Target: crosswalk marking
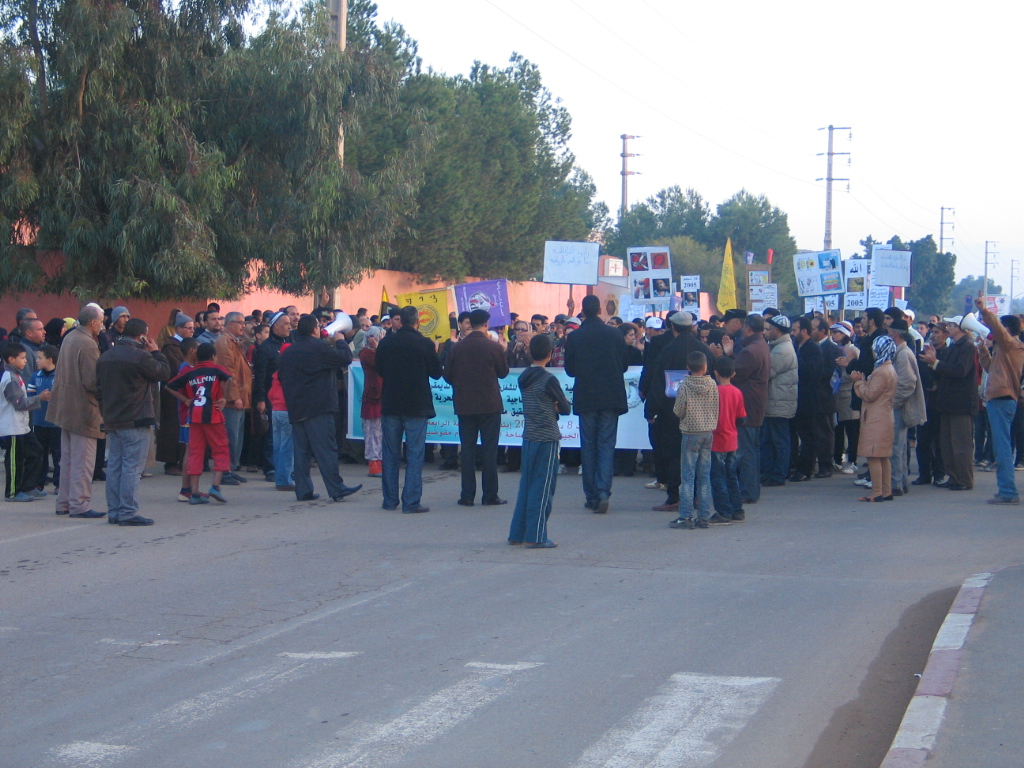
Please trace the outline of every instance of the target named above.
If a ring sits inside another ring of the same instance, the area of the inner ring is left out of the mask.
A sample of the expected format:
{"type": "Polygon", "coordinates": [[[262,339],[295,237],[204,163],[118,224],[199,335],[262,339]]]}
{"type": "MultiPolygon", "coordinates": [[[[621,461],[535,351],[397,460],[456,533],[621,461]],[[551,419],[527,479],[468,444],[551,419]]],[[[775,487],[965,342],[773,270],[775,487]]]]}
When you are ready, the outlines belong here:
{"type": "Polygon", "coordinates": [[[346,658],[357,656],[361,652],[283,652],[278,654],[279,657],[286,658],[306,660],[326,660],[346,658]]]}
{"type": "Polygon", "coordinates": [[[471,662],[465,666],[474,673],[469,677],[430,696],[401,715],[385,723],[347,729],[339,734],[350,741],[349,747],[328,749],[309,762],[298,764],[304,768],[384,768],[395,764],[412,750],[434,741],[466,720],[477,711],[509,691],[518,682],[516,674],[542,665],[538,663],[494,664],[471,662]]]}
{"type": "Polygon", "coordinates": [[[773,692],[780,680],[768,677],[729,677],[679,673],[673,675],[665,685],[630,715],[609,731],[582,755],[573,768],[699,768],[711,764],[722,750],[741,730],[773,692]]]}

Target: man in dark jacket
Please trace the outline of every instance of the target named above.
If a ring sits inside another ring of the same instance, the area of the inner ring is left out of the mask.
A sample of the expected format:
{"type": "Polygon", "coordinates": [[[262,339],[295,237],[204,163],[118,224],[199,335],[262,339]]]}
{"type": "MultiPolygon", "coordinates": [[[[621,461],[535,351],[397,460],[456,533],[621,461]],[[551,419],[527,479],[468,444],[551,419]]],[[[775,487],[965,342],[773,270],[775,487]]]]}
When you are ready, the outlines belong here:
{"type": "MultiPolygon", "coordinates": [[[[910,484],[917,485],[941,484],[945,480],[941,454],[940,429],[941,416],[934,408],[937,395],[937,380],[931,367],[923,362],[919,366],[919,371],[925,396],[926,410],[926,422],[918,427],[917,456],[920,476],[910,484]]],[[[929,343],[925,347],[925,352],[930,348],[936,352],[936,360],[941,360],[945,353],[947,336],[946,323],[929,323],[929,343]]],[[[923,361],[923,357],[919,353],[918,358],[923,361]]]]}
{"type": "MultiPolygon", "coordinates": [[[[272,410],[269,401],[269,393],[272,383],[273,374],[277,371],[282,345],[288,342],[292,329],[290,319],[284,311],[278,311],[269,318],[270,333],[267,339],[256,348],[254,355],[254,367],[252,387],[252,401],[259,415],[272,410]]],[[[263,469],[267,482],[275,482],[275,476],[273,460],[273,430],[272,423],[265,434],[264,443],[263,469]]]]}
{"type": "MultiPolygon", "coordinates": [[[[822,443],[825,439],[823,425],[826,419],[827,400],[822,349],[811,338],[812,327],[810,318],[803,316],[794,321],[794,337],[798,347],[798,393],[797,410],[794,423],[800,443],[796,467],[789,480],[795,482],[808,481],[814,472],[815,459],[825,452],[831,457],[832,446],[822,448],[822,443]]],[[[822,467],[819,476],[828,476],[824,471],[832,466],[829,458],[829,467],[822,467]]]]}
{"type": "Polygon", "coordinates": [[[142,319],[132,318],[124,326],[123,333],[114,345],[100,356],[97,365],[97,395],[108,443],[106,493],[109,523],[124,526],[138,526],[153,525],[153,520],[140,516],[136,491],[147,461],[152,432],[157,422],[158,404],[156,384],[168,380],[171,373],[169,363],[154,341],[147,337],[148,327],[142,319]]]}
{"type": "Polygon", "coordinates": [[[822,351],[823,405],[824,419],[817,422],[821,432],[819,444],[818,464],[819,476],[825,477],[833,475],[835,435],[834,415],[838,409],[838,389],[840,378],[838,360],[845,357],[845,352],[830,338],[830,326],[827,320],[821,317],[814,317],[812,321],[812,339],[822,351]]]}
{"type": "Polygon", "coordinates": [[[681,482],[681,453],[682,439],[679,427],[679,420],[674,411],[675,399],[666,395],[666,371],[687,371],[687,357],[693,352],[702,352],[710,362],[714,359],[711,349],[694,334],[693,316],[688,312],[681,311],[669,316],[669,326],[673,335],[652,366],[645,406],[645,416],[653,426],[653,440],[656,480],[663,485],[668,499],[662,504],[652,508],[656,511],[677,511],[679,506],[679,490],[681,482]]]}
{"type": "Polygon", "coordinates": [[[436,415],[429,379],[441,379],[442,368],[433,343],[418,332],[419,314],[417,307],[407,306],[400,310],[401,327],[380,342],[376,357],[377,370],[382,379],[383,457],[383,509],[396,510],[399,502],[399,467],[402,455],[403,433],[406,441],[406,473],[401,495],[402,511],[407,514],[426,512],[430,509],[421,504],[423,467],[428,420],[436,415]]]}
{"type": "Polygon", "coordinates": [[[742,348],[735,352],[735,375],[732,382],[742,393],[747,416],[744,425],[738,428],[738,447],[736,458],[742,503],[757,503],[760,495],[760,435],[767,408],[768,390],[771,368],[770,350],[764,337],[764,319],[755,313],[744,318],[742,332],[743,341],[742,348]]]}
{"type": "Polygon", "coordinates": [[[469,318],[472,332],[451,348],[444,366],[444,378],[453,386],[454,410],[458,417],[461,448],[461,493],[458,503],[464,506],[473,506],[476,493],[476,455],[478,435],[481,443],[482,505],[500,505],[506,502],[498,497],[497,453],[502,414],[505,410],[498,381],[508,375],[509,369],[504,351],[499,343],[489,339],[487,333],[490,313],[479,309],[471,312],[469,318]]]}
{"type": "Polygon", "coordinates": [[[590,295],[583,298],[582,308],[585,318],[579,329],[570,334],[565,343],[565,372],[575,379],[573,394],[573,412],[579,417],[582,460],[583,486],[586,498],[586,507],[597,513],[607,513],[614,467],[614,454],[619,416],[628,410],[623,375],[627,368],[622,333],[600,321],[600,298],[590,295]]]}
{"type": "Polygon", "coordinates": [[[919,355],[920,360],[930,366],[937,384],[933,406],[940,415],[940,444],[943,466],[949,479],[938,486],[960,491],[973,489],[973,471],[972,456],[974,444],[972,437],[974,419],[979,409],[979,374],[978,353],[970,333],[960,328],[961,316],[943,319],[949,335],[953,341],[939,358],[933,348],[919,355]]]}
{"type": "Polygon", "coordinates": [[[341,332],[337,333],[332,343],[320,339],[318,320],[311,315],[302,315],[299,319],[295,341],[281,353],[277,362],[277,371],[287,407],[288,420],[292,427],[294,458],[294,479],[296,496],[299,501],[310,501],[320,497],[314,492],[310,471],[311,457],[315,457],[331,501],[338,502],[359,490],[362,486],[346,487],[339,473],[335,421],[339,405],[337,377],[352,361],[352,353],[341,332]]]}

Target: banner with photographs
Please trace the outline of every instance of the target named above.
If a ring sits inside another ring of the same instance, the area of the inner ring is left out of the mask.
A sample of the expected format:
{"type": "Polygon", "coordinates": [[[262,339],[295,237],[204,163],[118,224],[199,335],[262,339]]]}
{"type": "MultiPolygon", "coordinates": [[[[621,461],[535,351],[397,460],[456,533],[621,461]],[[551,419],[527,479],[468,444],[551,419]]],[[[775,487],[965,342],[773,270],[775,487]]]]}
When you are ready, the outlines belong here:
{"type": "Polygon", "coordinates": [[[701,279],[700,275],[683,275],[681,278],[681,291],[682,295],[681,310],[700,315],[700,297],[701,279]]]}
{"type": "Polygon", "coordinates": [[[672,273],[669,247],[664,246],[632,247],[627,249],[629,274],[629,287],[632,304],[659,305],[663,304],[667,307],[669,298],[672,293],[672,273]]]}
{"type": "Polygon", "coordinates": [[[457,285],[454,287],[456,303],[458,313],[480,309],[484,309],[490,313],[490,328],[508,326],[511,322],[507,282],[504,278],[497,280],[481,281],[457,285]]]}
{"type": "Polygon", "coordinates": [[[840,251],[836,249],[820,252],[798,253],[794,255],[794,268],[798,293],[800,297],[840,294],[844,292],[840,251]]]}
{"type": "Polygon", "coordinates": [[[749,313],[762,314],[766,308],[779,308],[779,300],[778,285],[774,283],[766,283],[768,284],[752,285],[748,286],[749,300],[749,313]]]}

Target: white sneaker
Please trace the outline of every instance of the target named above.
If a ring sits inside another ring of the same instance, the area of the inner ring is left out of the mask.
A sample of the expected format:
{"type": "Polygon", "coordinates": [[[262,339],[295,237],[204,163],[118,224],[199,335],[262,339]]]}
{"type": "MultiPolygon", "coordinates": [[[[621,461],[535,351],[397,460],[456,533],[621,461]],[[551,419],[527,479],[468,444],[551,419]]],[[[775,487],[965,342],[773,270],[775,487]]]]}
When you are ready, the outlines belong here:
{"type": "Polygon", "coordinates": [[[872,481],[866,478],[865,479],[857,480],[853,483],[856,485],[862,487],[872,487],[872,481]]]}
{"type": "Polygon", "coordinates": [[[856,465],[851,462],[846,462],[841,469],[842,474],[856,474],[856,465]]]}
{"type": "Polygon", "coordinates": [[[562,475],[566,474],[567,472],[567,468],[564,464],[560,464],[558,470],[557,474],[562,475]]]}
{"type": "Polygon", "coordinates": [[[582,475],[583,473],[583,469],[581,465],[578,469],[577,473],[578,475],[582,475]]]}
{"type": "Polygon", "coordinates": [[[654,481],[649,482],[644,485],[645,488],[653,490],[665,490],[665,485],[655,480],[654,481]]]}

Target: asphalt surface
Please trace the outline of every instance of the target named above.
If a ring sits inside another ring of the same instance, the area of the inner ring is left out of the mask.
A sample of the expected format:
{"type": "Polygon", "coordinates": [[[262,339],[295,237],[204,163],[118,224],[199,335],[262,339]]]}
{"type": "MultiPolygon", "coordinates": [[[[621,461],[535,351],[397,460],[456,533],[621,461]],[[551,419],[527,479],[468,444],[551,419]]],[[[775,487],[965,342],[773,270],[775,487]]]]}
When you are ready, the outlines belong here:
{"type": "MultiPolygon", "coordinates": [[[[260,767],[397,766],[405,768],[717,766],[876,768],[888,748],[955,590],[966,576],[1022,563],[1023,509],[985,506],[995,475],[979,473],[974,493],[924,488],[888,504],[862,504],[849,475],[767,490],[742,524],[692,531],[668,529],[670,514],[649,511],[664,495],[643,488],[646,477],[617,478],[608,516],[585,511],[578,476],[561,476],[549,532],[560,548],[531,551],[505,544],[512,507],[458,507],[458,474],[426,467],[423,516],[382,511],[378,482],[342,466],[347,482],[366,482],[366,489],[342,504],[300,503],[252,474],[241,488],[225,488],[228,504],[193,507],[174,501],[177,479],[159,476],[142,483],[143,512],[158,522],[151,528],[124,528],[54,516],[52,500],[0,507],[0,766],[260,767]]],[[[501,475],[501,496],[514,500],[519,475],[501,475]]]]}

